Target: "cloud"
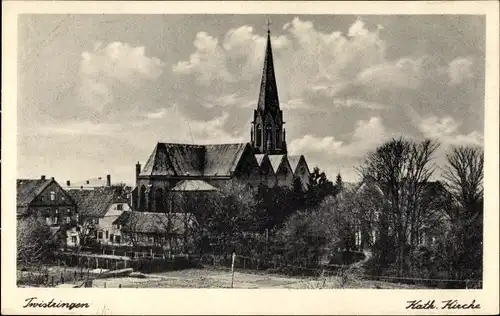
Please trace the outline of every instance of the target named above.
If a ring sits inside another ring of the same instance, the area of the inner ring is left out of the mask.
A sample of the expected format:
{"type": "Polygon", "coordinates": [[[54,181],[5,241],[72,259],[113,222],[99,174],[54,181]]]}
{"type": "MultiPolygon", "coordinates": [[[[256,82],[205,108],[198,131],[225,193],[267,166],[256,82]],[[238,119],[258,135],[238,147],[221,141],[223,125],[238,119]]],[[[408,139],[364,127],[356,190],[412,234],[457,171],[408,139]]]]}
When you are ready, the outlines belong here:
{"type": "Polygon", "coordinates": [[[137,47],[133,47],[127,43],[117,42],[112,42],[104,47],[99,41],[91,52],[86,51],[81,54],[80,70],[79,71],[81,80],[80,95],[83,104],[98,111],[102,111],[107,105],[115,101],[118,96],[123,93],[129,93],[141,88],[147,83],[156,80],[163,72],[164,63],[159,58],[146,56],[145,47],[141,46],[137,47]]]}
{"type": "Polygon", "coordinates": [[[224,49],[219,44],[218,40],[204,32],[198,32],[193,43],[196,49],[196,50],[190,57],[188,61],[183,61],[179,62],[172,67],[174,73],[185,75],[191,74],[196,75],[199,82],[205,84],[209,84],[212,80],[217,79],[228,81],[234,80],[227,70],[225,60],[226,58],[224,49]]]}
{"type": "Polygon", "coordinates": [[[450,62],[448,66],[448,73],[450,81],[449,84],[452,85],[456,85],[460,84],[467,79],[474,78],[473,71],[473,65],[474,63],[472,57],[459,57],[450,62]]]}
{"type": "Polygon", "coordinates": [[[107,135],[111,135],[121,129],[121,125],[116,123],[117,124],[101,123],[97,123],[90,121],[71,121],[67,122],[62,122],[56,125],[47,125],[39,127],[35,129],[25,131],[29,134],[32,133],[46,135],[107,135]]]}
{"type": "Polygon", "coordinates": [[[289,146],[291,152],[298,153],[325,153],[331,157],[361,157],[381,143],[387,138],[388,134],[382,122],[381,118],[377,117],[373,117],[368,120],[362,120],[358,121],[352,134],[350,142],[337,141],[334,136],[318,137],[311,135],[306,135],[301,138],[293,140],[289,146]]]}
{"type": "Polygon", "coordinates": [[[446,146],[449,145],[474,145],[483,146],[484,140],[483,135],[477,131],[473,131],[468,134],[463,134],[459,132],[460,124],[452,118],[448,116],[440,118],[435,116],[431,116],[421,120],[419,127],[424,136],[428,138],[433,138],[438,140],[446,146]]]}

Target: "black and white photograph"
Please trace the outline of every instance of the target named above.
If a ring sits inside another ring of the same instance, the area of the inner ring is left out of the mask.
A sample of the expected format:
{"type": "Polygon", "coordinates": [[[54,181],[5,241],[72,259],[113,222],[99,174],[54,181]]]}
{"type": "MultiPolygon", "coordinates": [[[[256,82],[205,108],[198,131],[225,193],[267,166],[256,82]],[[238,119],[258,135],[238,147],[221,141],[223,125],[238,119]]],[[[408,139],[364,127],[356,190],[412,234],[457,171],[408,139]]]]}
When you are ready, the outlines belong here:
{"type": "MultiPolygon", "coordinates": [[[[438,309],[442,312],[481,312],[482,301],[457,294],[485,290],[487,258],[498,257],[498,240],[487,244],[485,222],[498,218],[498,194],[489,210],[484,201],[498,193],[498,182],[486,187],[486,176],[498,177],[498,162],[498,148],[486,141],[488,112],[497,115],[489,126],[498,132],[498,102],[486,112],[487,89],[498,89],[498,82],[487,79],[488,65],[498,66],[498,59],[487,64],[487,14],[414,14],[410,11],[391,14],[335,12],[335,2],[329,12],[319,12],[215,13],[157,12],[95,13],[61,12],[17,14],[15,44],[14,62],[14,104],[3,102],[2,135],[14,134],[10,168],[5,167],[6,148],[3,144],[2,188],[9,187],[10,200],[2,189],[2,222],[7,211],[12,218],[12,236],[2,231],[2,244],[11,242],[12,286],[20,290],[66,289],[65,301],[52,295],[23,295],[19,312],[36,313],[42,306],[55,313],[88,312],[89,301],[78,297],[79,288],[109,289],[115,296],[138,289],[175,289],[278,290],[285,294],[292,290],[405,290],[451,291],[447,299],[419,298],[418,294],[398,303],[399,312],[438,309]],[[14,116],[6,117],[6,107],[15,108],[14,116]]],[[[489,233],[498,239],[498,222],[489,233]]]]}

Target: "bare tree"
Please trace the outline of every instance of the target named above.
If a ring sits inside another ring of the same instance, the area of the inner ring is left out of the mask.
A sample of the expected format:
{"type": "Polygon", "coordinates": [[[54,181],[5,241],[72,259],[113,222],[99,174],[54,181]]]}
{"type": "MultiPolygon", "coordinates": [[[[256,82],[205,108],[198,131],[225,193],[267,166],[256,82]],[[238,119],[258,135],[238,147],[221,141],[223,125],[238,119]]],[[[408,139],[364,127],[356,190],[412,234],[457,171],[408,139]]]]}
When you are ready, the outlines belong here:
{"type": "Polygon", "coordinates": [[[451,231],[449,241],[453,243],[448,246],[450,261],[450,272],[455,278],[474,277],[480,277],[482,269],[483,214],[483,200],[484,154],[482,148],[461,146],[452,149],[447,156],[447,164],[444,169],[443,175],[446,180],[446,186],[449,192],[446,213],[451,223],[451,231]],[[470,271],[469,275],[464,275],[466,270],[470,271]]]}
{"type": "Polygon", "coordinates": [[[383,197],[387,202],[386,216],[389,223],[389,228],[393,231],[396,242],[396,253],[398,274],[402,275],[407,272],[411,261],[411,249],[417,242],[418,233],[421,227],[422,209],[420,202],[430,178],[434,171],[432,162],[434,153],[439,144],[430,140],[415,142],[400,138],[391,140],[380,146],[367,157],[363,165],[358,169],[364,181],[368,183],[372,183],[380,188],[383,197]]]}

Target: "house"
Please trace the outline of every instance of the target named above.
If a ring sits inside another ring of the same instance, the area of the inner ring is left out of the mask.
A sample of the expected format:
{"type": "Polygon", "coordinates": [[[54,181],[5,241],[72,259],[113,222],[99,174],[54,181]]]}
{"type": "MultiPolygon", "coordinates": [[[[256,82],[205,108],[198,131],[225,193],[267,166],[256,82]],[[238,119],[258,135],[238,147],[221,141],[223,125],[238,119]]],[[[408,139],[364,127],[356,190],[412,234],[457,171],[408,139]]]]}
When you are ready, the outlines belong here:
{"type": "Polygon", "coordinates": [[[79,242],[78,224],[79,220],[76,204],[72,197],[62,188],[54,178],[47,179],[44,175],[39,179],[17,179],[16,183],[17,187],[17,218],[22,219],[23,217],[34,216],[44,219],[46,224],[50,226],[55,235],[59,236],[63,236],[66,246],[76,246],[79,242]]]}
{"type": "Polygon", "coordinates": [[[182,252],[190,241],[189,230],[195,222],[194,216],[188,213],[162,213],[140,212],[123,212],[113,223],[116,230],[120,232],[122,244],[129,246],[159,246],[177,253],[182,252]]]}
{"type": "Polygon", "coordinates": [[[220,188],[229,181],[238,181],[249,185],[255,188],[262,184],[272,187],[277,186],[293,187],[294,173],[297,173],[307,190],[310,172],[304,157],[300,155],[293,171],[291,167],[288,158],[284,116],[280,106],[274,66],[270,32],[268,32],[266,49],[259,93],[253,113],[253,120],[250,127],[250,141],[244,143],[203,145],[199,144],[182,144],[158,142],[143,167],[138,161],[135,167],[136,185],[132,194],[132,206],[137,210],[147,212],[158,212],[155,202],[182,181],[203,181],[216,188],[220,188]]]}
{"type": "MultiPolygon", "coordinates": [[[[372,225],[365,221],[359,221],[355,227],[354,240],[355,244],[358,249],[362,249],[373,246],[380,239],[381,234],[390,235],[394,234],[396,229],[390,219],[386,215],[387,208],[390,207],[391,201],[387,198],[382,185],[375,183],[362,182],[358,184],[345,189],[357,195],[363,194],[361,205],[365,205],[365,218],[369,218],[377,225],[372,225]]],[[[421,192],[418,203],[419,213],[426,218],[420,221],[415,238],[415,243],[421,246],[432,246],[442,235],[445,226],[448,225],[445,213],[446,197],[446,187],[439,181],[430,181],[421,184],[421,192]]]]}
{"type": "Polygon", "coordinates": [[[121,193],[120,187],[103,187],[90,190],[81,189],[77,190],[68,190],[69,193],[76,203],[80,215],[82,227],[81,234],[82,244],[87,244],[93,240],[101,244],[108,244],[110,245],[121,244],[120,235],[113,227],[113,222],[124,212],[129,212],[132,210],[128,201],[121,193]]]}

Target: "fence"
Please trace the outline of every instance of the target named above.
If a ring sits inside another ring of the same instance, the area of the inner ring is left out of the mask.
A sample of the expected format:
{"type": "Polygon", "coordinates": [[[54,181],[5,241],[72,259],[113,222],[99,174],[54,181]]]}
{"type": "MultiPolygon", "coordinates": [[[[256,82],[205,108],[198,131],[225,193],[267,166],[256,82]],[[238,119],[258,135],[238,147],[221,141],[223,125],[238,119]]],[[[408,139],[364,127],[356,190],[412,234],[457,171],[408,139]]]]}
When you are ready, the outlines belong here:
{"type": "Polygon", "coordinates": [[[75,284],[80,283],[78,287],[92,287],[92,280],[99,278],[103,271],[97,272],[91,272],[90,269],[85,270],[83,269],[69,269],[63,268],[62,270],[52,271],[48,269],[40,269],[40,271],[18,271],[17,282],[18,286],[24,286],[51,287],[59,286],[61,284],[68,284],[72,283],[75,284]]]}
{"type": "MultiPolygon", "coordinates": [[[[439,288],[462,288],[469,289],[482,287],[482,280],[472,280],[437,278],[428,278],[406,277],[365,274],[360,265],[354,264],[345,265],[333,264],[324,265],[319,267],[303,266],[284,263],[276,258],[269,260],[234,254],[231,256],[212,256],[208,263],[206,259],[202,262],[209,265],[207,266],[219,269],[231,270],[232,276],[232,285],[234,282],[234,271],[239,270],[242,272],[252,269],[252,272],[265,271],[266,274],[270,273],[283,274],[289,276],[311,277],[323,282],[323,286],[327,279],[334,277],[338,278],[341,286],[353,280],[369,280],[428,287],[439,288]]],[[[304,258],[297,261],[303,260],[307,262],[304,258]]]]}

